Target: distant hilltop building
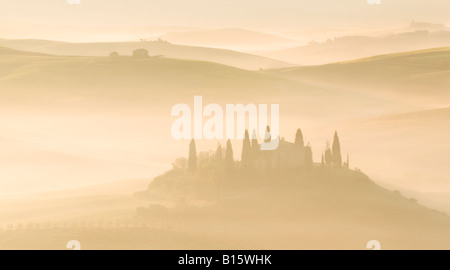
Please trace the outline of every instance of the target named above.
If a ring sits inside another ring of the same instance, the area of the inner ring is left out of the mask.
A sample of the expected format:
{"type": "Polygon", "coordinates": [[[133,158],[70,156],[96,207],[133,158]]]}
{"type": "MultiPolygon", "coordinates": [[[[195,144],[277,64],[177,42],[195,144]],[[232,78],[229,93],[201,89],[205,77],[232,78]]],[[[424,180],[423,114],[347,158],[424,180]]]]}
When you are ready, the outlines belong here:
{"type": "MultiPolygon", "coordinates": [[[[302,168],[309,172],[314,166],[312,149],[309,143],[305,146],[302,130],[298,129],[295,135],[295,142],[289,142],[282,138],[281,138],[277,149],[272,151],[262,151],[256,139],[252,140],[250,151],[251,155],[246,155],[247,150],[245,148],[248,143],[245,142],[247,138],[244,139],[242,160],[243,166],[250,166],[258,170],[277,169],[283,169],[302,168]],[[249,156],[249,162],[245,161],[245,156],[249,156]]],[[[337,132],[335,132],[332,147],[327,143],[324,156],[321,166],[330,165],[338,167],[344,166],[348,169],[348,154],[347,157],[347,162],[342,163],[342,158],[339,138],[337,132]]]]}
{"type": "Polygon", "coordinates": [[[252,151],[254,151],[254,154],[252,162],[253,167],[259,170],[274,169],[278,168],[283,169],[303,167],[305,166],[306,154],[306,150],[307,146],[304,145],[303,139],[303,135],[301,134],[301,130],[298,130],[296,137],[301,136],[301,138],[294,143],[286,141],[284,137],[280,139],[279,144],[277,149],[272,151],[264,151],[260,150],[261,144],[258,144],[257,140],[252,140],[252,151]]]}
{"type": "Polygon", "coordinates": [[[133,51],[132,57],[137,59],[148,58],[149,58],[149,54],[148,50],[144,49],[137,49],[133,51]]]}
{"type": "MultiPolygon", "coordinates": [[[[344,167],[349,168],[349,158],[347,154],[347,161],[343,163],[342,158],[339,138],[336,131],[334,135],[332,146],[327,142],[324,154],[322,156],[321,162],[314,165],[312,149],[309,143],[305,146],[303,135],[301,129],[297,129],[294,142],[288,142],[283,138],[279,139],[278,149],[272,150],[261,150],[261,146],[256,137],[256,132],[253,132],[251,140],[248,131],[245,131],[242,147],[241,162],[235,163],[233,156],[233,150],[230,140],[228,140],[224,156],[220,144],[215,154],[217,160],[224,161],[225,165],[227,171],[233,170],[237,168],[264,171],[275,169],[302,169],[306,171],[311,171],[314,166],[325,166],[344,167]]],[[[197,164],[197,156],[195,147],[195,143],[192,139],[190,146],[189,157],[189,170],[195,172],[197,164]]],[[[265,142],[271,141],[270,137],[265,142]]],[[[269,126],[267,131],[271,132],[269,126]]]]}

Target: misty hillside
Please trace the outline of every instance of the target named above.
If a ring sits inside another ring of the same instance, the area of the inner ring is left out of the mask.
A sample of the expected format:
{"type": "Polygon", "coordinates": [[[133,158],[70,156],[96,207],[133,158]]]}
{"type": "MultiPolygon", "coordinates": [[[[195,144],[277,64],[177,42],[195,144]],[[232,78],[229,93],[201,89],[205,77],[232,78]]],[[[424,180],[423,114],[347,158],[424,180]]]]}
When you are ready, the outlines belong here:
{"type": "Polygon", "coordinates": [[[181,32],[170,32],[158,37],[173,43],[178,44],[209,47],[244,49],[266,48],[272,46],[276,46],[294,44],[295,42],[291,40],[273,35],[242,29],[236,29],[229,28],[225,29],[210,30],[181,32]]]}
{"type": "Polygon", "coordinates": [[[402,100],[406,102],[416,103],[419,98],[422,104],[426,103],[443,106],[448,105],[447,99],[449,96],[448,85],[450,85],[450,48],[446,47],[378,56],[357,60],[318,66],[289,68],[272,71],[275,74],[302,81],[354,90],[355,91],[369,93],[375,96],[388,96],[402,100]]]}
{"type": "Polygon", "coordinates": [[[178,203],[176,208],[166,208],[153,203],[149,208],[140,208],[137,212],[151,220],[164,220],[178,229],[213,239],[225,239],[233,243],[236,248],[293,249],[364,249],[366,241],[374,239],[381,242],[383,249],[406,249],[423,248],[448,249],[449,243],[443,239],[450,237],[450,217],[440,212],[434,211],[420,205],[413,199],[409,199],[396,192],[389,191],[377,185],[361,172],[318,165],[311,174],[300,170],[289,170],[260,173],[247,173],[239,171],[227,176],[206,168],[194,174],[177,169],[155,179],[150,185],[146,193],[139,193],[139,196],[147,196],[154,201],[161,198],[178,203]],[[212,202],[198,208],[192,204],[204,200],[212,202]]]}
{"type": "Polygon", "coordinates": [[[427,207],[431,209],[435,209],[439,211],[444,212],[450,215],[450,194],[443,192],[422,192],[401,187],[394,184],[389,183],[381,181],[377,181],[377,184],[388,189],[399,193],[408,198],[412,198],[417,199],[418,203],[427,207]]]}
{"type": "Polygon", "coordinates": [[[349,149],[350,152],[358,151],[359,167],[372,169],[368,170],[375,176],[379,170],[388,171],[390,175],[376,180],[389,181],[405,188],[430,192],[444,192],[446,187],[450,187],[448,179],[449,172],[447,164],[450,159],[450,146],[448,142],[450,135],[450,128],[446,124],[450,118],[450,107],[439,109],[415,111],[407,113],[391,114],[370,119],[349,121],[340,126],[348,132],[349,149]],[[374,164],[368,160],[374,155],[383,157],[374,164]],[[410,173],[406,174],[399,173],[408,167],[410,173]]]}
{"type": "MultiPolygon", "coordinates": [[[[213,101],[248,102],[283,103],[283,123],[317,125],[321,116],[330,121],[359,117],[357,123],[346,129],[342,141],[352,158],[350,164],[375,165],[401,172],[412,167],[446,168],[446,159],[435,161],[432,157],[445,150],[447,129],[443,124],[448,118],[448,109],[389,115],[367,119],[371,113],[400,107],[388,94],[398,88],[384,89],[379,85],[397,82],[391,73],[406,81],[418,74],[446,74],[448,49],[440,49],[383,56],[324,66],[280,69],[263,72],[250,71],[210,62],[162,58],[99,57],[35,55],[3,49],[4,53],[0,58],[0,103],[5,113],[0,115],[2,140],[0,158],[4,167],[0,174],[17,176],[14,182],[19,188],[25,183],[31,186],[37,174],[49,178],[39,181],[39,188],[48,188],[55,184],[88,183],[136,173],[151,175],[153,163],[166,161],[167,167],[180,149],[185,150],[185,142],[175,142],[169,134],[171,122],[170,109],[173,104],[183,102],[191,104],[193,95],[200,94],[213,101]],[[412,162],[417,156],[439,166],[435,167],[412,162]],[[367,83],[378,91],[363,86],[367,83]],[[92,167],[82,167],[86,162],[92,167]]],[[[24,201],[1,200],[0,248],[63,248],[68,238],[82,241],[84,249],[107,248],[153,249],[214,248],[247,249],[364,249],[368,240],[380,240],[383,249],[448,249],[450,217],[424,207],[412,200],[379,187],[360,171],[316,165],[312,173],[294,170],[226,175],[214,168],[201,171],[194,176],[184,170],[173,170],[158,177],[150,183],[149,189],[134,196],[95,194],[84,195],[78,190],[63,192],[74,197],[55,198],[54,194],[24,201]]],[[[318,162],[325,138],[319,137],[320,145],[314,149],[314,161],[318,162]]],[[[445,82],[445,76],[437,76],[437,82],[445,82]]],[[[234,149],[239,153],[240,143],[234,149]]],[[[96,187],[107,190],[106,185],[96,187]]]]}
{"type": "MultiPolygon", "coordinates": [[[[7,180],[12,174],[16,180],[11,184],[6,181],[0,183],[0,187],[14,193],[36,190],[43,190],[84,184],[154,176],[166,170],[172,160],[184,151],[183,141],[174,141],[170,134],[171,126],[175,118],[170,115],[172,106],[178,103],[192,104],[194,95],[204,95],[204,103],[283,104],[283,121],[288,124],[291,120],[300,123],[299,116],[308,121],[320,123],[328,113],[327,121],[359,113],[372,115],[365,109],[375,106],[381,110],[397,105],[383,99],[375,99],[365,95],[307,84],[271,74],[245,70],[210,62],[162,58],[134,59],[130,57],[91,57],[40,55],[16,55],[17,51],[5,50],[11,53],[0,56],[0,102],[2,113],[0,117],[0,133],[4,140],[0,140],[1,151],[0,156],[4,169],[0,171],[0,176],[7,180]],[[326,107],[316,106],[316,102],[328,103],[326,107]],[[36,176],[43,176],[38,186],[36,176]],[[25,165],[29,170],[22,170],[25,165]]],[[[205,142],[204,148],[215,142],[205,142]]],[[[293,131],[286,130],[286,135],[293,131]]]]}
{"type": "Polygon", "coordinates": [[[6,39],[0,38],[0,45],[6,47],[24,51],[31,51],[38,52],[40,49],[45,48],[49,46],[54,46],[66,43],[64,42],[47,40],[31,39],[20,39],[16,40],[12,39],[6,39]]]}
{"type": "Polygon", "coordinates": [[[359,114],[338,124],[339,129],[347,131],[344,139],[349,148],[349,152],[357,154],[358,166],[371,176],[375,176],[381,180],[388,181],[417,190],[422,190],[428,187],[430,192],[449,187],[448,176],[450,172],[445,164],[450,157],[447,140],[450,135],[450,130],[445,123],[449,120],[448,108],[450,77],[450,49],[446,47],[376,56],[357,60],[317,66],[301,67],[272,70],[272,74],[325,87],[332,87],[383,98],[406,105],[403,109],[398,106],[393,110],[382,112],[378,116],[361,118],[359,114]],[[374,156],[384,157],[375,161],[371,160],[374,156]]]}
{"type": "Polygon", "coordinates": [[[211,99],[220,98],[223,103],[228,102],[235,103],[238,97],[240,103],[256,103],[260,100],[264,103],[283,102],[290,113],[296,112],[311,116],[320,116],[326,111],[332,111],[338,108],[345,114],[363,110],[369,105],[381,108],[396,106],[392,102],[362,94],[326,87],[301,82],[273,74],[245,70],[210,62],[163,58],[134,59],[129,57],[77,57],[61,56],[19,57],[13,54],[4,56],[0,59],[1,67],[0,87],[2,85],[0,104],[10,104],[40,106],[44,104],[55,106],[64,111],[80,106],[97,110],[101,109],[122,108],[132,109],[146,107],[146,111],[165,108],[165,112],[176,103],[182,102],[191,103],[194,95],[206,95],[211,99]],[[333,101],[325,108],[314,107],[313,101],[326,101],[333,101]]]}
{"type": "Polygon", "coordinates": [[[111,52],[115,51],[122,55],[131,55],[133,50],[141,48],[147,49],[152,56],[161,55],[168,58],[173,58],[214,62],[235,67],[252,70],[293,66],[285,62],[260,56],[222,49],[199,47],[176,45],[161,40],[157,41],[133,42],[87,43],[73,43],[52,41],[36,40],[14,40],[0,39],[0,46],[2,46],[18,50],[31,51],[56,55],[73,56],[108,56],[111,52]]]}
{"type": "Polygon", "coordinates": [[[419,205],[416,200],[403,197],[401,193],[389,191],[377,185],[361,172],[334,168],[317,166],[311,174],[298,170],[255,174],[237,172],[231,176],[213,177],[216,173],[209,171],[200,171],[197,176],[178,170],[159,177],[150,184],[149,189],[134,196],[78,196],[47,199],[43,196],[22,201],[8,202],[9,207],[0,207],[1,222],[16,221],[0,227],[0,248],[17,249],[35,248],[42,249],[65,249],[65,243],[70,239],[78,239],[84,249],[172,249],[365,249],[369,240],[379,240],[383,249],[449,249],[450,216],[419,205]],[[200,201],[195,198],[210,198],[200,201]],[[147,200],[141,199],[147,193],[147,200]]]}
{"type": "MultiPolygon", "coordinates": [[[[45,171],[45,183],[39,184],[39,189],[65,185],[74,181],[81,184],[154,176],[167,168],[172,160],[184,151],[183,141],[174,141],[170,135],[171,125],[175,119],[169,114],[173,104],[182,103],[192,105],[194,95],[203,95],[205,103],[281,104],[282,136],[290,136],[293,132],[288,126],[307,125],[313,134],[318,134],[311,142],[314,148],[321,149],[328,138],[319,135],[341,126],[346,135],[343,139],[350,153],[358,157],[358,166],[371,175],[380,171],[391,174],[403,174],[411,171],[411,164],[416,164],[413,169],[436,175],[446,175],[447,166],[438,167],[442,160],[435,162],[428,157],[426,140],[438,151],[445,141],[432,139],[447,132],[445,126],[437,122],[427,133],[425,129],[414,136],[407,132],[421,127],[412,123],[403,129],[407,123],[393,126],[392,132],[382,132],[384,123],[378,128],[364,128],[365,125],[345,125],[345,120],[358,118],[362,120],[390,114],[427,109],[427,99],[434,104],[445,103],[445,86],[448,49],[382,56],[350,62],[314,67],[298,67],[258,72],[244,70],[215,63],[164,58],[133,59],[129,57],[81,57],[21,55],[14,51],[3,49],[7,54],[0,56],[0,104],[4,112],[1,116],[2,151],[0,157],[5,167],[0,173],[4,177],[16,175],[14,189],[20,192],[22,184],[33,190],[33,178],[45,171]],[[402,139],[406,136],[414,143],[420,143],[423,147],[412,148],[402,139]],[[90,177],[79,178],[86,173],[80,169],[85,164],[97,164],[88,167],[90,177]],[[425,159],[430,165],[429,170],[417,164],[425,159]],[[373,159],[390,152],[391,159],[373,159]],[[57,169],[53,169],[54,160],[60,161],[57,169]],[[411,91],[418,87],[416,100],[411,91]],[[26,165],[31,169],[26,171],[19,169],[26,165]],[[391,167],[393,158],[398,166],[391,167]],[[24,154],[34,158],[23,159],[24,154]],[[415,82],[422,78],[422,85],[415,82]],[[15,151],[10,142],[19,150],[15,151]]],[[[213,146],[214,142],[205,142],[204,147],[213,146]]]]}
{"type": "Polygon", "coordinates": [[[4,47],[0,47],[0,56],[8,55],[9,56],[13,55],[20,56],[18,55],[29,56],[43,56],[47,54],[31,52],[23,51],[16,50],[4,47]]]}
{"type": "MultiPolygon", "coordinates": [[[[155,99],[166,99],[177,96],[191,97],[196,93],[200,94],[205,92],[217,96],[229,96],[245,89],[257,91],[261,93],[274,92],[278,85],[288,86],[287,90],[276,91],[281,94],[299,85],[298,83],[274,76],[244,70],[215,63],[165,58],[133,59],[129,57],[114,59],[107,57],[81,57],[47,56],[37,57],[30,53],[30,57],[17,57],[17,51],[11,50],[9,55],[5,53],[0,60],[2,64],[2,75],[0,84],[4,86],[1,91],[3,102],[19,99],[23,102],[30,100],[39,101],[42,95],[49,95],[47,101],[70,98],[84,96],[86,101],[100,102],[119,99],[123,105],[130,102],[146,104],[156,104],[155,99]],[[163,96],[154,96],[162,90],[166,90],[163,96]],[[24,92],[19,93],[14,89],[20,89],[24,92]],[[59,92],[62,86],[66,91],[59,92]],[[25,91],[28,95],[23,97],[25,91]],[[233,90],[231,92],[222,90],[233,90]]],[[[26,52],[20,54],[27,56],[26,52]]]]}
{"type": "Polygon", "coordinates": [[[415,31],[413,32],[407,32],[379,37],[363,36],[347,36],[334,38],[321,43],[312,41],[308,45],[266,53],[266,56],[301,65],[318,65],[355,59],[376,55],[394,53],[440,47],[449,46],[450,42],[450,31],[438,31],[434,32],[424,31],[415,31]]]}

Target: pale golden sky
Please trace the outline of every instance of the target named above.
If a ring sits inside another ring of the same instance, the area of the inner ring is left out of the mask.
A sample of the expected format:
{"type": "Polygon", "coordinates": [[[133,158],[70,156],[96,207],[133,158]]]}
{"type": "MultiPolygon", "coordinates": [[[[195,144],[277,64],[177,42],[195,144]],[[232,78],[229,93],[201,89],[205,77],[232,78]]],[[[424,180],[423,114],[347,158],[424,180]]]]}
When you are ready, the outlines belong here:
{"type": "Polygon", "coordinates": [[[39,37],[48,38],[53,35],[55,39],[67,37],[67,32],[73,31],[74,37],[87,30],[112,33],[114,28],[133,27],[169,26],[221,28],[228,27],[236,27],[271,32],[277,32],[316,28],[381,28],[396,27],[404,25],[413,19],[430,22],[450,24],[450,0],[382,0],[382,5],[369,5],[366,0],[276,0],[123,0],[81,0],[81,5],[69,5],[66,0],[0,0],[0,38],[16,38],[39,37]]]}

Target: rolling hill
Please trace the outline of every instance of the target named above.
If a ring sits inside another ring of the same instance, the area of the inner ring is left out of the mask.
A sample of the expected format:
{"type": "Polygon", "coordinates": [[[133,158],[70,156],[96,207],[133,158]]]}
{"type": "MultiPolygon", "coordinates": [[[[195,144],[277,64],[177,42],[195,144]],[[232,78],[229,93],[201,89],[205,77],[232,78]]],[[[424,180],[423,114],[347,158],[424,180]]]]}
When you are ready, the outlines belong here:
{"type": "MultiPolygon", "coordinates": [[[[175,141],[170,134],[171,126],[175,118],[170,113],[173,106],[179,103],[192,104],[194,95],[203,95],[204,103],[233,104],[281,104],[282,134],[294,135],[290,122],[296,127],[311,125],[319,125],[358,113],[372,116],[374,112],[365,110],[376,105],[381,111],[397,105],[388,101],[346,91],[312,85],[270,74],[245,70],[210,62],[162,58],[134,59],[127,57],[116,58],[42,55],[27,55],[23,52],[17,55],[17,51],[5,50],[12,53],[0,56],[0,134],[12,141],[21,149],[20,155],[5,142],[0,157],[7,169],[0,170],[1,179],[14,178],[16,184],[8,187],[19,193],[22,185],[26,184],[28,189],[37,188],[31,185],[38,176],[42,175],[39,190],[53,189],[65,185],[69,186],[133,178],[143,178],[156,175],[169,167],[172,160],[185,152],[185,141],[175,141]],[[34,158],[20,160],[19,156],[29,156],[34,158]],[[57,169],[52,169],[56,159],[59,165],[57,169]],[[82,170],[84,164],[96,164],[82,170]],[[317,101],[327,106],[317,106],[317,101]],[[29,170],[20,170],[25,165],[29,170]]],[[[205,148],[215,145],[216,141],[205,141],[198,147],[205,148]]],[[[7,187],[9,182],[5,180],[2,186],[7,187]]],[[[236,157],[240,150],[236,149],[236,157]]]]}
{"type": "Polygon", "coordinates": [[[316,42],[312,41],[308,45],[265,53],[265,56],[301,65],[321,65],[336,62],[345,61],[382,54],[386,54],[440,47],[450,46],[450,31],[441,31],[431,32],[423,30],[388,35],[384,35],[380,37],[361,35],[337,37],[323,42],[316,42]]]}
{"type": "Polygon", "coordinates": [[[236,50],[249,50],[266,49],[272,47],[278,47],[282,46],[286,47],[295,43],[295,41],[269,34],[253,31],[243,29],[239,29],[225,28],[227,29],[208,30],[184,32],[170,32],[158,37],[171,43],[187,45],[207,47],[224,48],[236,50]]]}
{"type": "MultiPolygon", "coordinates": [[[[288,127],[283,133],[293,132],[290,128],[307,126],[305,134],[312,141],[315,161],[319,158],[325,139],[309,132],[314,125],[324,126],[333,123],[328,129],[340,128],[342,145],[351,153],[351,164],[376,171],[378,164],[382,171],[402,173],[413,168],[447,168],[445,155],[438,160],[437,154],[447,151],[448,130],[444,125],[448,119],[449,109],[393,114],[392,109],[399,109],[400,99],[390,99],[388,93],[394,89],[399,96],[405,94],[397,88],[374,92],[382,83],[394,86],[402,80],[412,84],[415,75],[437,73],[438,82],[444,82],[449,49],[443,48],[424,51],[381,56],[355,61],[315,67],[299,67],[257,72],[209,62],[164,58],[133,59],[128,57],[112,58],[108,57],[43,55],[4,49],[0,59],[0,132],[4,138],[0,159],[5,169],[0,171],[1,179],[13,180],[19,186],[40,176],[39,187],[50,189],[55,181],[63,186],[84,181],[94,182],[88,176],[104,179],[118,174],[133,175],[138,167],[146,177],[163,171],[152,167],[157,162],[169,165],[173,158],[186,154],[186,141],[174,141],[170,135],[170,108],[177,103],[191,104],[193,95],[204,95],[205,102],[250,103],[280,103],[282,108],[281,122],[288,127]],[[57,159],[58,169],[47,173],[42,169],[53,167],[57,159]],[[391,114],[383,118],[372,115],[391,114]],[[360,118],[349,122],[341,122],[352,118],[360,118]],[[367,82],[372,87],[362,88],[367,82]],[[32,175],[25,177],[17,172],[32,175]]],[[[182,199],[169,202],[151,198],[147,201],[124,195],[80,195],[83,191],[65,191],[67,198],[55,198],[52,194],[22,202],[1,201],[0,248],[65,248],[66,241],[77,238],[86,249],[116,248],[143,249],[223,248],[238,249],[364,249],[368,240],[380,240],[383,249],[448,249],[450,221],[448,216],[426,208],[409,199],[379,187],[358,170],[322,170],[318,167],[313,174],[307,175],[294,171],[243,178],[229,186],[228,191],[236,188],[237,192],[222,193],[220,201],[198,205],[182,199]]],[[[199,150],[216,146],[217,141],[197,145],[199,150]]],[[[439,92],[419,93],[430,98],[439,92]]],[[[216,189],[208,191],[207,195],[216,198],[216,189]]],[[[446,175],[446,170],[436,173],[446,175]]]]}
{"type": "Polygon", "coordinates": [[[376,104],[382,106],[395,106],[388,101],[354,93],[353,91],[337,90],[332,87],[323,87],[286,78],[274,73],[249,71],[216,63],[168,58],[133,59],[129,57],[120,57],[116,59],[108,57],[60,56],[56,55],[20,57],[14,54],[1,57],[0,83],[2,87],[0,104],[7,106],[39,106],[45,104],[58,107],[61,111],[70,110],[79,106],[97,110],[101,108],[133,109],[146,107],[146,112],[163,107],[167,110],[177,102],[191,103],[194,95],[205,95],[206,98],[213,99],[220,97],[223,103],[255,103],[284,102],[289,110],[296,110],[307,115],[319,114],[339,108],[345,113],[363,108],[369,104],[376,104]],[[310,102],[314,100],[331,101],[327,108],[318,108],[310,102]],[[303,106],[299,107],[295,102],[301,102],[303,106]],[[355,100],[349,105],[349,99],[355,100]]]}
{"type": "MultiPolygon", "coordinates": [[[[448,90],[450,69],[450,48],[437,48],[424,50],[377,56],[356,60],[319,66],[301,67],[272,70],[272,74],[315,85],[351,91],[398,102],[396,107],[389,111],[380,112],[378,116],[370,117],[363,117],[359,114],[335,124],[336,129],[342,130],[342,143],[347,145],[351,158],[357,160],[357,166],[377,180],[395,183],[406,188],[431,192],[449,191],[448,178],[450,172],[445,164],[449,158],[448,139],[450,131],[445,124],[450,117],[448,108],[450,98],[448,90]]],[[[374,105],[366,110],[379,110],[378,106],[374,105]]]]}
{"type": "MultiPolygon", "coordinates": [[[[371,240],[379,240],[382,249],[449,249],[450,216],[419,205],[415,200],[406,198],[397,192],[389,191],[377,185],[361,172],[348,170],[317,167],[310,175],[293,171],[285,171],[278,175],[274,172],[258,176],[258,182],[248,175],[240,175],[222,182],[222,191],[218,202],[216,197],[217,191],[204,189],[197,191],[210,193],[214,199],[208,204],[199,205],[192,202],[192,197],[170,202],[154,198],[146,201],[135,197],[106,195],[62,198],[57,199],[29,198],[27,202],[14,201],[8,208],[0,207],[3,222],[20,218],[20,223],[11,222],[7,230],[0,229],[0,248],[15,249],[64,249],[67,241],[74,238],[80,241],[83,249],[273,249],[366,249],[366,243],[371,240]]],[[[186,173],[178,183],[169,180],[168,175],[159,181],[159,185],[165,185],[183,198],[190,192],[182,182],[202,181],[200,176],[192,180],[186,173]]],[[[149,192],[156,187],[150,185],[149,192]]],[[[190,185],[191,189],[201,185],[190,185]]]]}
{"type": "Polygon", "coordinates": [[[5,47],[0,47],[0,56],[9,56],[13,55],[18,56],[20,55],[25,56],[43,56],[47,55],[48,57],[48,54],[39,53],[24,51],[16,50],[5,47]]]}
{"type": "Polygon", "coordinates": [[[8,47],[13,49],[58,55],[71,56],[108,56],[111,52],[115,51],[122,55],[131,55],[133,50],[141,48],[147,49],[151,55],[161,55],[168,58],[173,58],[214,62],[235,67],[252,70],[293,66],[285,62],[260,56],[222,49],[199,47],[176,45],[161,40],[157,41],[139,42],[81,43],[73,43],[53,41],[37,40],[14,40],[0,39],[0,46],[8,47]]]}
{"type": "Polygon", "coordinates": [[[444,212],[450,215],[450,194],[443,192],[422,192],[405,188],[389,183],[381,181],[377,181],[376,183],[381,186],[393,191],[399,193],[408,198],[413,198],[417,200],[420,204],[425,206],[429,208],[444,212]]]}
{"type": "Polygon", "coordinates": [[[384,116],[367,119],[359,119],[340,123],[338,128],[346,131],[341,143],[347,144],[352,159],[358,160],[358,167],[370,175],[374,180],[390,183],[406,189],[418,192],[435,193],[450,191],[450,184],[449,179],[450,171],[446,165],[450,157],[450,147],[448,140],[450,133],[450,129],[446,123],[450,116],[450,107],[438,109],[417,111],[395,114],[391,113],[384,116]]]}
{"type": "MultiPolygon", "coordinates": [[[[179,103],[192,104],[194,95],[202,95],[205,103],[233,104],[240,103],[280,104],[281,135],[290,138],[298,127],[304,128],[308,138],[314,148],[315,160],[319,159],[324,143],[335,130],[339,128],[345,148],[355,160],[355,165],[376,176],[380,170],[391,171],[392,160],[377,161],[377,157],[390,153],[398,162],[395,173],[402,174],[416,170],[421,159],[413,156],[427,157],[426,148],[413,148],[401,139],[406,137],[423,145],[431,133],[424,135],[405,132],[399,129],[398,133],[381,136],[376,128],[348,125],[344,120],[353,119],[364,120],[394,113],[427,109],[424,96],[435,102],[446,102],[444,87],[420,92],[420,103],[401,88],[384,89],[378,85],[397,82],[403,78],[407,83],[416,73],[431,70],[438,74],[445,70],[447,49],[383,56],[351,62],[322,66],[279,69],[262,72],[249,71],[214,63],[165,58],[133,59],[126,57],[117,58],[40,55],[28,55],[5,49],[11,53],[0,57],[0,74],[1,134],[23,146],[22,154],[40,158],[38,167],[30,158],[30,175],[42,173],[41,168],[51,168],[54,159],[47,159],[46,151],[69,157],[62,159],[58,170],[53,170],[41,188],[52,188],[53,183],[60,181],[62,185],[76,181],[77,175],[70,171],[80,171],[80,165],[92,160],[100,162],[101,166],[89,166],[89,170],[79,174],[92,175],[87,181],[105,181],[115,175],[113,181],[128,178],[143,178],[163,172],[174,158],[186,153],[185,141],[173,141],[170,132],[174,118],[169,114],[173,105],[179,103]],[[373,72],[364,72],[364,68],[372,68],[373,72]],[[35,152],[36,145],[45,150],[35,152]],[[110,166],[115,169],[103,170],[104,166],[110,166]]],[[[18,160],[9,158],[15,154],[13,149],[6,147],[0,156],[8,170],[0,171],[4,180],[13,175],[18,183],[25,183],[34,177],[23,178],[27,172],[21,171],[18,160]]],[[[429,167],[435,176],[447,172],[440,162],[430,162],[429,167]]],[[[204,141],[198,147],[205,150],[215,146],[215,141],[204,141]]],[[[437,123],[432,130],[438,134],[446,134],[444,128],[437,123]]],[[[433,140],[432,151],[438,151],[442,141],[433,140]]],[[[393,130],[388,126],[382,125],[379,130],[393,130]]],[[[437,81],[429,80],[428,85],[434,85],[437,81]]],[[[240,149],[235,149],[235,155],[240,156],[240,149]]],[[[445,81],[446,77],[441,75],[440,80],[445,81]]],[[[403,123],[394,127],[401,128],[403,123]]]]}
{"type": "Polygon", "coordinates": [[[449,97],[448,86],[450,83],[450,47],[440,48],[423,50],[393,54],[384,55],[350,61],[318,66],[290,68],[274,70],[273,73],[287,78],[314,83],[322,85],[328,85],[345,89],[352,89],[358,92],[370,93],[374,96],[387,96],[415,104],[419,100],[422,105],[428,104],[430,106],[447,106],[449,97]]]}
{"type": "MultiPolygon", "coordinates": [[[[430,210],[410,200],[379,187],[366,177],[358,172],[317,172],[311,176],[298,179],[292,178],[286,182],[247,196],[226,200],[221,204],[212,207],[204,214],[219,224],[226,223],[221,228],[229,226],[237,232],[233,236],[238,237],[244,232],[245,237],[239,238],[246,248],[254,248],[262,246],[268,249],[275,247],[279,249],[365,249],[366,239],[381,241],[382,249],[447,249],[449,244],[446,240],[450,235],[449,225],[450,217],[440,212],[430,210]]],[[[289,176],[277,179],[289,179],[289,176]]]]}

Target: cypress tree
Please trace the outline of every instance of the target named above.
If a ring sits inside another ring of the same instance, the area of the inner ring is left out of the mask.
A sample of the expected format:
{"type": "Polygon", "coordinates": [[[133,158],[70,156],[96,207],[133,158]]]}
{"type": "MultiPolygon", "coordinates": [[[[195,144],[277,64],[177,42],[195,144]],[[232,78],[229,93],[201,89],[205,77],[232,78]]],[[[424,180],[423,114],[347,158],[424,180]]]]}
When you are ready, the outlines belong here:
{"type": "Polygon", "coordinates": [[[295,140],[295,144],[298,145],[304,146],[304,140],[303,135],[301,129],[298,129],[296,133],[295,140]]]}
{"type": "Polygon", "coordinates": [[[229,139],[227,142],[225,158],[225,168],[227,172],[231,172],[234,171],[234,164],[233,151],[232,147],[231,142],[229,139]]]}
{"type": "Polygon", "coordinates": [[[197,156],[195,140],[193,139],[192,139],[189,146],[189,153],[188,164],[188,168],[191,172],[195,172],[197,169],[197,156]]]}
{"type": "Polygon", "coordinates": [[[216,161],[221,162],[223,158],[223,152],[222,147],[219,143],[218,146],[216,150],[215,157],[216,161]]]}
{"type": "Polygon", "coordinates": [[[251,165],[252,153],[251,153],[252,151],[250,139],[248,131],[246,129],[243,143],[242,153],[241,156],[241,160],[244,167],[247,168],[251,165]]]}
{"type": "Polygon", "coordinates": [[[270,130],[270,126],[267,126],[266,129],[264,141],[266,143],[270,143],[272,139],[271,136],[270,130]]]}
{"type": "Polygon", "coordinates": [[[339,138],[337,132],[337,130],[334,135],[334,137],[332,147],[332,158],[333,164],[340,167],[341,165],[342,167],[342,158],[340,144],[339,138]]]}
{"type": "Polygon", "coordinates": [[[257,155],[259,149],[259,145],[257,137],[256,132],[257,131],[253,130],[251,142],[251,146],[254,157],[255,156],[257,155]]]}
{"type": "Polygon", "coordinates": [[[313,167],[313,156],[312,149],[309,143],[308,144],[305,149],[305,168],[307,172],[308,172],[312,171],[313,167]]]}
{"type": "Polygon", "coordinates": [[[324,154],[325,164],[330,165],[332,164],[333,159],[332,157],[332,153],[330,147],[330,143],[327,141],[324,154]]]}

